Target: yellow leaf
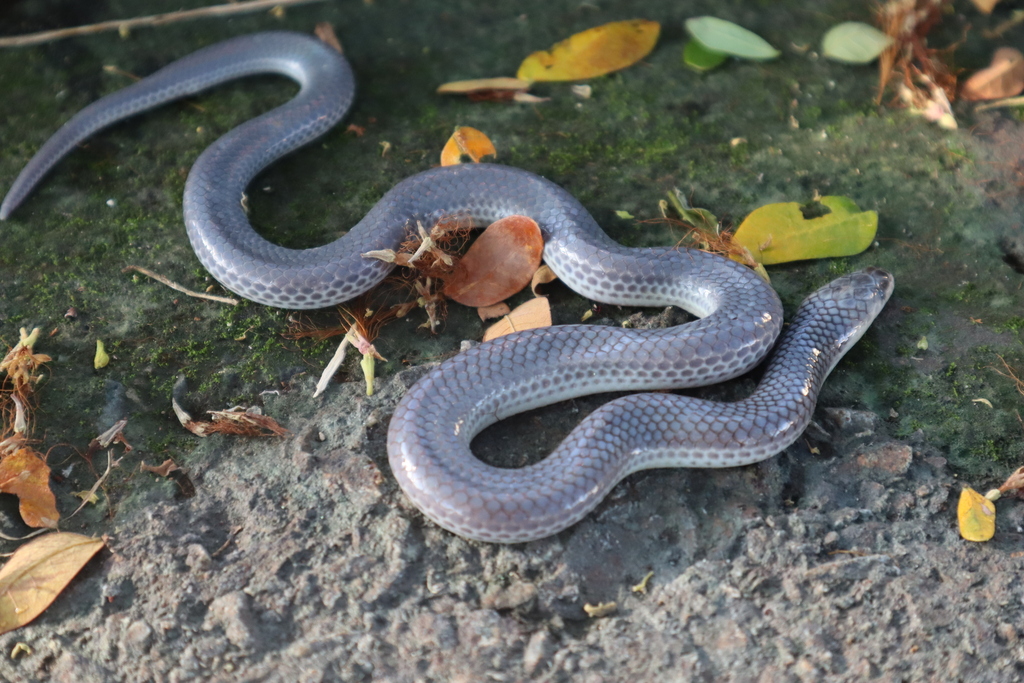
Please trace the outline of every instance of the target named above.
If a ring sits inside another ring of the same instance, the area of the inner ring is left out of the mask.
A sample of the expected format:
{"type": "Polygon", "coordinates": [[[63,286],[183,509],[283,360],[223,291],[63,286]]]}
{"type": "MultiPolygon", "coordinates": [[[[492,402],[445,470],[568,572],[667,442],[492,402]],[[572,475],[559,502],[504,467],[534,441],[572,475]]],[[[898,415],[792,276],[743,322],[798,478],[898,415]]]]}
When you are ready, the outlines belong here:
{"type": "Polygon", "coordinates": [[[854,255],[863,251],[873,242],[877,229],[877,213],[873,211],[861,212],[855,203],[847,197],[827,196],[820,199],[821,204],[831,210],[828,214],[808,219],[803,217],[800,204],[794,202],[771,204],[758,208],[747,217],[735,232],[733,242],[749,250],[755,261],[767,265],[800,260],[854,255]]]}
{"type": "Polygon", "coordinates": [[[441,166],[448,166],[462,164],[467,159],[472,163],[479,163],[484,156],[496,156],[497,152],[493,144],[486,134],[472,127],[461,126],[456,128],[441,152],[441,166]]]}
{"type": "Polygon", "coordinates": [[[961,493],[957,512],[960,534],[965,540],[980,542],[989,540],[994,536],[995,524],[995,508],[994,503],[972,489],[965,487],[961,493]]]}
{"type": "Polygon", "coordinates": [[[20,547],[0,570],[0,635],[25,625],[41,614],[93,556],[105,545],[103,540],[72,533],[58,532],[39,537],[20,547]]]}
{"type": "Polygon", "coordinates": [[[105,350],[104,343],[100,340],[96,340],[96,350],[94,358],[94,369],[98,370],[107,366],[110,360],[109,356],[105,350]]]}
{"type": "Polygon", "coordinates": [[[532,53],[521,63],[516,78],[527,81],[566,81],[588,79],[626,68],[649,54],[656,44],[660,31],[660,23],[638,19],[610,23],[578,33],[554,45],[551,49],[532,53]]]}
{"type": "Polygon", "coordinates": [[[98,503],[99,499],[96,493],[92,491],[88,490],[81,490],[83,491],[73,492],[72,495],[78,497],[85,502],[92,504],[98,503]]]}

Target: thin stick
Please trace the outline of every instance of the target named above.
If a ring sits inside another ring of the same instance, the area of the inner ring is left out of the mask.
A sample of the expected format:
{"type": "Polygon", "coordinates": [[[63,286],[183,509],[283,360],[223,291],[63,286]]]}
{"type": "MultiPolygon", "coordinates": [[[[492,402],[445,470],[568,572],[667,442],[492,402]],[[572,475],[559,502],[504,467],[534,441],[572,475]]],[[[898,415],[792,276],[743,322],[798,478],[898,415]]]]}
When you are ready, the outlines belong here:
{"type": "Polygon", "coordinates": [[[235,298],[217,296],[190,290],[160,275],[145,268],[138,266],[130,265],[122,270],[123,273],[134,270],[147,276],[173,289],[181,292],[189,296],[200,298],[233,305],[237,305],[241,302],[235,298]]]}
{"type": "Polygon", "coordinates": [[[87,35],[114,30],[123,31],[142,26],[155,26],[199,18],[230,15],[253,12],[269,8],[290,6],[325,1],[323,0],[248,0],[248,1],[217,5],[134,18],[108,21],[89,25],[0,38],[0,48],[30,46],[76,36],[87,35]]]}
{"type": "Polygon", "coordinates": [[[90,498],[94,495],[109,476],[113,468],[118,466],[123,458],[113,459],[113,449],[107,449],[108,461],[106,469],[104,473],[94,484],[87,494],[83,497],[83,501],[80,505],[68,518],[74,517],[90,502],[90,498]]]}

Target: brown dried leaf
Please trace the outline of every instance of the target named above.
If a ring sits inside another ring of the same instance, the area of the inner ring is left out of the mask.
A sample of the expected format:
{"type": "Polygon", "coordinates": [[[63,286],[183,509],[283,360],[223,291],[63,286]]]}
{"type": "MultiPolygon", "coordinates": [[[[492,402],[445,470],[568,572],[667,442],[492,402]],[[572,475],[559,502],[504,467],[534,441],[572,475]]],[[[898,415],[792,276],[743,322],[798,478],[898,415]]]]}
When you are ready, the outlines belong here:
{"type": "Polygon", "coordinates": [[[314,33],[317,38],[334,49],[340,54],[344,54],[343,49],[332,25],[330,22],[318,22],[314,28],[314,33]]]}
{"type": "Polygon", "coordinates": [[[117,422],[104,432],[91,440],[84,455],[85,459],[91,462],[93,456],[100,450],[106,448],[115,443],[119,443],[124,446],[125,453],[130,452],[134,449],[126,440],[122,432],[127,425],[128,419],[124,418],[117,422]]]}
{"type": "Polygon", "coordinates": [[[162,477],[168,477],[170,473],[180,469],[172,460],[168,458],[160,466],[153,466],[149,465],[144,462],[140,464],[140,471],[150,472],[162,477]]]}
{"type": "Polygon", "coordinates": [[[184,427],[198,436],[205,437],[216,433],[247,436],[285,436],[290,433],[273,419],[267,416],[235,410],[209,411],[214,420],[209,422],[204,421],[188,420],[183,422],[184,427]]]}
{"type": "Polygon", "coordinates": [[[547,297],[538,297],[519,306],[514,309],[500,321],[493,325],[485,331],[483,341],[487,341],[519,331],[530,329],[550,326],[552,322],[549,303],[547,297]]]}
{"type": "Polygon", "coordinates": [[[1005,493],[1009,491],[1024,489],[1024,467],[1020,467],[1011,474],[1008,478],[999,488],[1000,493],[1005,493]]]}
{"type": "Polygon", "coordinates": [[[478,314],[482,321],[501,317],[511,313],[511,308],[504,302],[500,302],[491,306],[481,307],[477,309],[478,314]]]}
{"type": "Polygon", "coordinates": [[[0,633],[6,633],[29,623],[42,613],[94,555],[105,545],[104,540],[67,532],[58,532],[44,535],[29,542],[17,549],[9,560],[0,570],[0,633]]]}
{"type": "Polygon", "coordinates": [[[1003,47],[995,51],[990,66],[976,73],[964,83],[960,96],[966,100],[985,100],[1016,96],[1024,91],[1024,54],[1013,48],[1003,47]]]}
{"type": "Polygon", "coordinates": [[[49,487],[50,469],[39,455],[30,448],[21,448],[0,460],[0,491],[16,495],[19,499],[21,516],[27,525],[34,527],[56,528],[60,516],[55,505],[55,497],[49,487]]]}
{"type": "Polygon", "coordinates": [[[452,275],[446,279],[443,293],[450,298],[467,306],[478,307],[488,306],[508,298],[528,284],[539,265],[543,249],[543,238],[536,222],[525,216],[509,216],[494,223],[486,229],[458,263],[452,275]]]}

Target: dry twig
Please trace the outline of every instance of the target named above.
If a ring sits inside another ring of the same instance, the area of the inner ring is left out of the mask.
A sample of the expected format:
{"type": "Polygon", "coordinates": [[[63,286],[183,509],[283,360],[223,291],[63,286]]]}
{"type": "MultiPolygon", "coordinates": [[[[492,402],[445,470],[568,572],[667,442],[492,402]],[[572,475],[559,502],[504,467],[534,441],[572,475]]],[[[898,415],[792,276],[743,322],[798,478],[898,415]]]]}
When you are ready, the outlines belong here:
{"type": "Polygon", "coordinates": [[[115,30],[122,32],[144,26],[156,26],[207,17],[215,17],[253,12],[271,8],[313,3],[323,0],[250,0],[243,2],[236,2],[133,18],[112,20],[89,25],[46,31],[30,34],[0,38],[0,48],[30,46],[76,36],[88,35],[115,30]]]}
{"type": "Polygon", "coordinates": [[[154,272],[139,266],[130,265],[123,269],[121,272],[136,271],[153,279],[175,290],[192,297],[200,298],[233,305],[237,305],[241,302],[237,299],[207,294],[190,290],[154,272]]]}

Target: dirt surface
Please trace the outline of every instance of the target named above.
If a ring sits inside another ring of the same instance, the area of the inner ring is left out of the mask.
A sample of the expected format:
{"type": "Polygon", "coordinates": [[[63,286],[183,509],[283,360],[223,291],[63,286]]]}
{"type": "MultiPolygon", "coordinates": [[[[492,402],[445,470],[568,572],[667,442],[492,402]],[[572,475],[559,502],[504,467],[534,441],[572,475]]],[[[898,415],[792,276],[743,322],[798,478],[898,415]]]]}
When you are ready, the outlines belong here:
{"type": "MultiPolygon", "coordinates": [[[[1024,130],[1017,112],[956,110],[961,130],[945,132],[901,110],[874,105],[875,71],[825,62],[814,51],[820,36],[834,22],[867,19],[862,2],[773,2],[443,3],[380,1],[313,5],[285,12],[96,36],[0,54],[0,87],[18,106],[0,105],[0,184],[7,186],[34,150],[74,111],[127,81],[102,65],[142,74],[216,40],[265,28],[311,29],[319,21],[333,22],[360,79],[361,93],[350,118],[365,134],[337,130],[259,176],[251,194],[252,219],[263,234],[294,247],[323,243],[355,221],[396,181],[431,166],[454,125],[473,125],[496,140],[500,161],[541,173],[574,192],[616,239],[630,245],[673,244],[681,235],[659,221],[658,202],[674,186],[721,217],[736,222],[759,205],[837,193],[880,213],[878,243],[859,257],[773,267],[771,277],[790,314],[805,294],[839,274],[873,264],[894,272],[897,288],[888,308],[827,381],[812,428],[792,448],[761,465],[734,470],[655,471],[629,477],[582,523],[548,540],[506,547],[467,542],[435,527],[406,501],[388,469],[384,437],[395,403],[427,368],[482,332],[474,313],[453,308],[440,335],[429,336],[412,317],[384,330],[377,393],[368,398],[353,363],[318,400],[310,396],[334,344],[283,340],[289,313],[247,304],[234,308],[191,300],[119,271],[131,263],[153,268],[196,289],[213,285],[190,253],[180,220],[180,193],[189,164],[215,137],[294,92],[275,79],[251,79],[121,125],[75,152],[1,230],[0,339],[12,344],[21,325],[53,332],[37,348],[55,357],[41,391],[35,434],[50,455],[59,508],[69,515],[96,477],[75,450],[123,416],[132,445],[96,504],[61,528],[108,538],[108,546],[34,624],[0,637],[0,681],[68,681],[1016,681],[1024,677],[1024,504],[1000,500],[995,540],[969,545],[955,531],[955,504],[964,481],[984,492],[1024,461],[1017,387],[999,371],[1024,364],[1020,169],[1024,130]],[[641,15],[664,22],[660,47],[638,67],[593,81],[593,96],[583,101],[561,85],[537,87],[552,102],[528,107],[438,98],[432,90],[446,80],[510,74],[524,55],[592,25],[641,15]],[[780,61],[759,64],[735,62],[696,76],[681,66],[684,18],[710,13],[745,24],[784,51],[780,61]],[[187,376],[189,410],[255,404],[292,430],[282,439],[194,438],[179,427],[170,408],[172,386],[187,376]],[[170,457],[186,470],[196,496],[138,468],[170,457]],[[97,338],[112,351],[112,365],[96,372],[90,363],[97,338]],[[598,617],[584,609],[615,602],[598,617]],[[32,652],[9,658],[18,642],[32,652]]],[[[486,430],[473,445],[483,460],[509,466],[536,460],[608,396],[596,396],[520,415],[486,430]]],[[[0,8],[0,29],[7,34],[181,8],[166,2],[67,3],[31,0],[0,8]]],[[[958,4],[934,38],[941,46],[972,27],[956,58],[965,69],[985,65],[991,47],[979,34],[1008,15],[985,18],[958,4]]],[[[591,324],[665,324],[672,315],[601,306],[591,324]]],[[[592,304],[555,285],[551,294],[557,322],[576,321],[592,304]]],[[[697,393],[719,401],[742,397],[757,384],[755,375],[697,393]]],[[[1,496],[4,533],[21,534],[15,500],[1,496]]]]}

